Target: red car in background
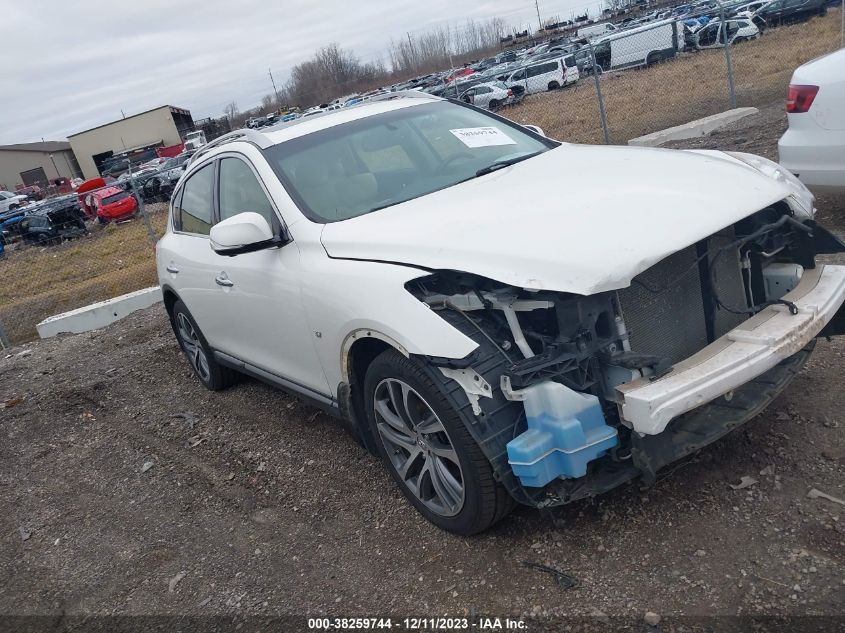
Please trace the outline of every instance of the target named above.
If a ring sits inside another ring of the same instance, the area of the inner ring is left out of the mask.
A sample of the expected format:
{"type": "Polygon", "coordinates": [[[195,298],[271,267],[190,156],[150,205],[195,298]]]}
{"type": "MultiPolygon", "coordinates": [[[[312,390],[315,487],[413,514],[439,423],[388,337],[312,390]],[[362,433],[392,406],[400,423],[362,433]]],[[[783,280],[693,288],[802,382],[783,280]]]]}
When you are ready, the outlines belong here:
{"type": "Polygon", "coordinates": [[[447,77],[446,82],[447,84],[459,78],[465,77],[469,75],[474,74],[475,71],[471,68],[465,67],[454,72],[447,77]]]}
{"type": "Polygon", "coordinates": [[[135,214],[138,209],[137,201],[133,195],[119,187],[106,187],[89,193],[87,197],[91,198],[97,217],[102,224],[127,218],[135,214]]]}
{"type": "Polygon", "coordinates": [[[106,223],[126,218],[136,213],[138,205],[134,196],[120,187],[107,185],[106,181],[102,178],[97,178],[86,181],[78,187],[77,192],[82,209],[90,220],[97,219],[102,223],[106,223]]]}

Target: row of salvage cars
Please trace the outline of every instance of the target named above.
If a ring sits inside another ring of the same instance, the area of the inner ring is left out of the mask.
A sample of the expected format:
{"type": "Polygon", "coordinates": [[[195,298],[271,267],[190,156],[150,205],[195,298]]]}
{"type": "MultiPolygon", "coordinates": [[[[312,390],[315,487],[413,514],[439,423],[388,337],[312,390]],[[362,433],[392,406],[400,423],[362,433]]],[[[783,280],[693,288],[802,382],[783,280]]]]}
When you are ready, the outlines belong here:
{"type": "Polygon", "coordinates": [[[0,228],[4,245],[17,242],[46,246],[89,234],[89,222],[105,224],[114,221],[122,221],[133,217],[138,211],[138,202],[134,195],[119,186],[109,185],[100,177],[83,183],[75,193],[48,199],[0,214],[0,228]]]}
{"type": "Polygon", "coordinates": [[[23,206],[14,205],[0,215],[0,255],[5,255],[5,247],[11,243],[32,244],[44,246],[56,244],[88,234],[90,223],[105,224],[133,219],[139,211],[139,198],[147,203],[168,201],[174,186],[183,172],[191,153],[187,153],[167,160],[156,168],[124,175],[118,179],[98,177],[81,183],[72,194],[50,198],[23,206]]]}

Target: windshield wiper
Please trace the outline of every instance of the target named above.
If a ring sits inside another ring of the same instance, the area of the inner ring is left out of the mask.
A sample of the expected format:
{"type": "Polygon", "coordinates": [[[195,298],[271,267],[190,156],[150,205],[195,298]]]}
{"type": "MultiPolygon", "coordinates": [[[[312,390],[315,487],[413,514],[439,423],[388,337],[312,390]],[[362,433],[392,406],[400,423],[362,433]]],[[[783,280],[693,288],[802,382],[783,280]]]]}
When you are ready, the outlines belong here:
{"type": "Polygon", "coordinates": [[[541,149],[540,151],[534,152],[508,159],[497,161],[487,166],[476,171],[475,176],[477,177],[485,175],[535,156],[543,152],[541,149]]]}

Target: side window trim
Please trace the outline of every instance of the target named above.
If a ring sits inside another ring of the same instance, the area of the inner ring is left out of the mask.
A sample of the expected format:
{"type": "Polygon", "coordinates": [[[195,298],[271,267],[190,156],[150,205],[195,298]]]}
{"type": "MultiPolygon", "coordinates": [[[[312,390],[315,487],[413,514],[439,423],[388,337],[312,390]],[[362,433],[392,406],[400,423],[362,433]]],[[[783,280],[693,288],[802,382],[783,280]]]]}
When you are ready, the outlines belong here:
{"type": "Polygon", "coordinates": [[[180,186],[173,197],[171,205],[171,229],[175,232],[181,232],[181,205],[182,195],[184,187],[180,186]]]}

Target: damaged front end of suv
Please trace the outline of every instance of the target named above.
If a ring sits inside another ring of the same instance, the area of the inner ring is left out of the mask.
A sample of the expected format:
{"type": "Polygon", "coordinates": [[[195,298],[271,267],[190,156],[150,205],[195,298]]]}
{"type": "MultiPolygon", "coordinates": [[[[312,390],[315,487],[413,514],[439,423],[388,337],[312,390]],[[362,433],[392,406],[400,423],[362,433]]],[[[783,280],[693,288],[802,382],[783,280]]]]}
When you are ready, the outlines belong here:
{"type": "Polygon", "coordinates": [[[410,281],[405,289],[479,346],[466,359],[424,357],[425,362],[462,387],[453,394],[456,408],[465,410],[468,430],[492,465],[497,478],[516,501],[537,507],[551,507],[598,494],[637,477],[652,483],[661,468],[715,441],[760,412],[789,382],[811,354],[816,337],[845,334],[845,316],[841,307],[845,289],[845,267],[821,265],[817,256],[845,251],[843,243],[812,220],[812,199],[807,210],[792,197],[757,212],[674,253],[636,275],[628,286],[587,295],[515,287],[473,274],[443,269],[410,281]]]}

